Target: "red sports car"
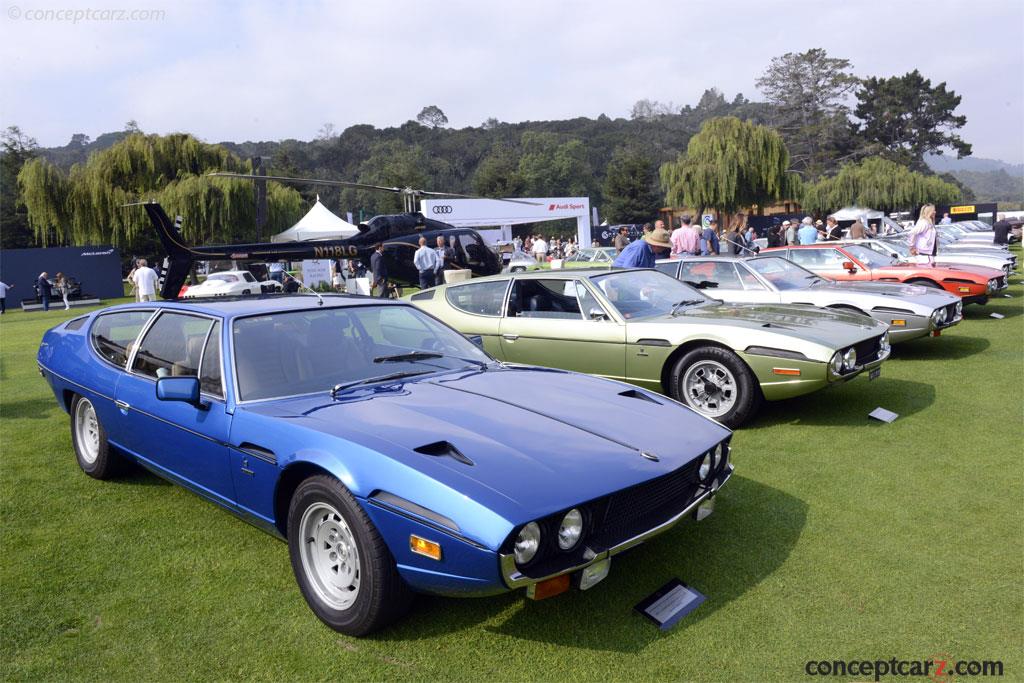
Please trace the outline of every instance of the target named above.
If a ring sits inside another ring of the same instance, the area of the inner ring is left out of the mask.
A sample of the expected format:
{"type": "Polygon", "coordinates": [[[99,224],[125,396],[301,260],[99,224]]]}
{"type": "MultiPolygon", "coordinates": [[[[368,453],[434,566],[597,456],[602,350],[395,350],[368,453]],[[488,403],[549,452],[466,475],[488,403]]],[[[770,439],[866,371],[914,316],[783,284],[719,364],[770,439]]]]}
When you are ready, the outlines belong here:
{"type": "Polygon", "coordinates": [[[1005,289],[1008,285],[1006,274],[1001,270],[977,266],[938,266],[923,264],[894,264],[890,258],[863,246],[851,244],[841,245],[824,242],[818,244],[765,249],[761,253],[775,252],[819,275],[841,281],[872,281],[908,283],[943,289],[961,297],[964,303],[985,303],[993,293],[1005,289]]]}

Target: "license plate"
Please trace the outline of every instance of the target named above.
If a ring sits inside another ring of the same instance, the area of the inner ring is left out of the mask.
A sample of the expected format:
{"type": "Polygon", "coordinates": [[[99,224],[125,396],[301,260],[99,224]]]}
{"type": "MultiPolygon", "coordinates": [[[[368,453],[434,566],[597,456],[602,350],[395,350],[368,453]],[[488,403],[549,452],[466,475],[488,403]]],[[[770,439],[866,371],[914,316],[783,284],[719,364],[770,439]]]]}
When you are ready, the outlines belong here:
{"type": "Polygon", "coordinates": [[[595,585],[608,576],[610,569],[610,558],[606,558],[588,566],[582,570],[580,578],[580,590],[586,590],[595,585]]]}
{"type": "Polygon", "coordinates": [[[869,381],[877,379],[881,373],[881,367],[870,370],[868,375],[869,381]]]}

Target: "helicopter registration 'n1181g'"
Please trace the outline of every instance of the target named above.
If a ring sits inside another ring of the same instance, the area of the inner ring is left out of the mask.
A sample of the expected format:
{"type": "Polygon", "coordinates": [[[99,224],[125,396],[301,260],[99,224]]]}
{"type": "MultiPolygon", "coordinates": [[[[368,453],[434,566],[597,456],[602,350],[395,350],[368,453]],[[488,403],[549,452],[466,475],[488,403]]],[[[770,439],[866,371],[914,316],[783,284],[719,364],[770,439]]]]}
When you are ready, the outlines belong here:
{"type": "MultiPolygon", "coordinates": [[[[417,201],[424,196],[471,197],[454,193],[431,192],[409,188],[386,187],[341,181],[225,173],[211,173],[215,176],[254,180],[271,180],[290,183],[350,187],[396,193],[402,195],[406,214],[380,215],[358,225],[360,233],[349,238],[283,243],[256,243],[212,246],[191,246],[185,243],[174,223],[157,202],[143,202],[136,205],[144,206],[168,255],[168,266],[161,294],[164,299],[176,299],[196,260],[230,260],[269,261],[315,259],[358,259],[369,267],[371,255],[377,244],[382,244],[389,280],[414,286],[418,281],[418,273],[413,264],[413,256],[420,237],[425,237],[429,246],[434,247],[439,236],[455,251],[454,267],[471,270],[475,277],[500,273],[501,262],[498,256],[487,247],[479,233],[469,228],[456,228],[444,222],[426,218],[415,210],[417,201]]],[[[516,203],[533,203],[504,199],[516,203]]]]}

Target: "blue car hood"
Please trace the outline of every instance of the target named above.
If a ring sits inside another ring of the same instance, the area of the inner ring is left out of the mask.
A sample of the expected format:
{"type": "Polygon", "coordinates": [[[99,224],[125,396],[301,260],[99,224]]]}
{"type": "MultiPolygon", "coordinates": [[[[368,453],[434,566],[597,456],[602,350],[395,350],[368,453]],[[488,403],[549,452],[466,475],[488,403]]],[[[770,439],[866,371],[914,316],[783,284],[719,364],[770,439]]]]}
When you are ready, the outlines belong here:
{"type": "Polygon", "coordinates": [[[322,396],[293,399],[266,404],[259,411],[302,420],[303,426],[366,446],[420,471],[517,522],[551,513],[664,474],[698,457],[730,434],[730,430],[668,399],[627,385],[575,373],[536,368],[506,367],[441,374],[353,390],[332,399],[322,396]],[[474,464],[469,465],[449,456],[427,455],[414,450],[446,439],[474,464]],[[640,450],[656,455],[657,461],[642,457],[640,450]]]}

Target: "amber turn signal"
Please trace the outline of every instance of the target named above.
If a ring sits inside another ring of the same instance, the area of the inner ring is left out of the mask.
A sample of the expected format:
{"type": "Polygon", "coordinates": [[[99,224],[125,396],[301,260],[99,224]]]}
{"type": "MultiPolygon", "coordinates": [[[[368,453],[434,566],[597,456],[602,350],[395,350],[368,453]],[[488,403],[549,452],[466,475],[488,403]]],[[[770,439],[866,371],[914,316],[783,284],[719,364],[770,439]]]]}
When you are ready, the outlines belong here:
{"type": "Polygon", "coordinates": [[[779,375],[796,376],[801,376],[801,369],[783,368],[773,368],[773,374],[779,375]]]}
{"type": "Polygon", "coordinates": [[[891,321],[891,325],[896,326],[906,326],[906,320],[902,319],[894,319],[892,320],[891,321]]]}
{"type": "Polygon", "coordinates": [[[440,561],[442,556],[441,546],[437,543],[420,537],[415,535],[410,535],[410,549],[413,553],[425,556],[434,560],[440,561]]]}
{"type": "Polygon", "coordinates": [[[540,600],[558,595],[569,590],[570,584],[570,574],[564,574],[530,585],[527,590],[527,597],[534,600],[540,600]]]}

